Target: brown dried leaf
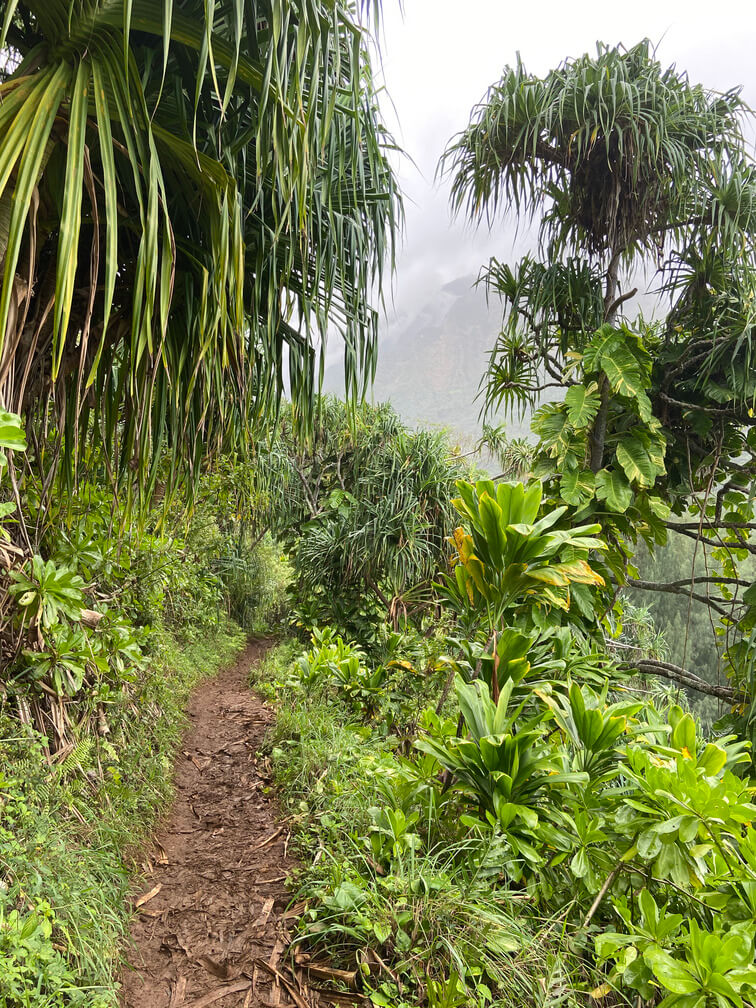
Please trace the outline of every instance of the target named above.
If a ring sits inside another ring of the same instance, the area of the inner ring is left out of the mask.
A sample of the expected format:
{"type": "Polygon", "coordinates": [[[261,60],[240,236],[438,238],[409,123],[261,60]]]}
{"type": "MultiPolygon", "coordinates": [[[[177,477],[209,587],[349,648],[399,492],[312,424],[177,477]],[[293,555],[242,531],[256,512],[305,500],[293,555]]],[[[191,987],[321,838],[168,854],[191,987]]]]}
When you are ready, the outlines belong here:
{"type": "Polygon", "coordinates": [[[187,981],[186,976],[179,976],[172,990],[169,1008],[181,1008],[184,1004],[187,981]]]}
{"type": "Polygon", "coordinates": [[[351,1008],[355,1005],[369,1005],[370,1003],[364,996],[358,993],[349,993],[333,989],[317,988],[317,992],[319,999],[323,999],[328,1003],[337,1006],[344,1006],[344,1008],[351,1008]]]}
{"type": "Polygon", "coordinates": [[[136,901],[134,905],[135,909],[139,908],[155,897],[162,889],[162,884],[158,883],[154,888],[140,896],[136,901]]]}
{"type": "Polygon", "coordinates": [[[300,917],[307,908],[307,901],[301,901],[288,908],[281,916],[282,921],[300,917]]]}
{"type": "Polygon", "coordinates": [[[186,1008],[203,1008],[233,993],[237,993],[248,990],[250,986],[250,981],[247,979],[221,987],[186,1005],[186,1008]]]}
{"type": "Polygon", "coordinates": [[[229,961],[219,962],[206,955],[197,958],[196,961],[216,977],[223,980],[229,980],[234,979],[241,974],[241,969],[235,969],[229,961]]]}
{"type": "Polygon", "coordinates": [[[357,985],[357,970],[349,971],[333,968],[322,963],[309,962],[302,964],[301,968],[313,977],[320,979],[342,982],[352,989],[357,985]]]}
{"type": "MultiPolygon", "coordinates": [[[[291,982],[271,964],[276,954],[275,948],[267,964],[264,959],[260,958],[255,960],[255,964],[260,966],[274,978],[274,982],[278,982],[283,986],[298,1008],[310,1008],[303,999],[292,982],[291,982]]],[[[276,998],[277,991],[274,990],[273,1000],[277,1003],[276,998]]]]}
{"type": "Polygon", "coordinates": [[[156,863],[162,865],[166,865],[170,862],[165,848],[157,841],[154,841],[154,845],[157,851],[157,855],[155,859],[156,863]]]}
{"type": "Polygon", "coordinates": [[[271,843],[284,831],[285,827],[283,824],[269,837],[264,841],[250,849],[250,853],[263,849],[271,843]]]}
{"type": "Polygon", "coordinates": [[[264,904],[259,917],[254,922],[252,926],[253,928],[262,927],[267,923],[273,908],[275,902],[275,898],[268,898],[264,904]]]}

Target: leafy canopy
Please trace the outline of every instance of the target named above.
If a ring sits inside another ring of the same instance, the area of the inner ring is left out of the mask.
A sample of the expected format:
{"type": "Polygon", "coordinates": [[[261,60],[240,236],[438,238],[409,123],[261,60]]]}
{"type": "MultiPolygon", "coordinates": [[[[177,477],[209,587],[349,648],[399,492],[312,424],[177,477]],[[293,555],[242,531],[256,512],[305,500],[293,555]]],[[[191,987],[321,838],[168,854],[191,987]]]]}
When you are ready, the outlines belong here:
{"type": "Polygon", "coordinates": [[[756,615],[737,562],[756,549],[750,537],[755,527],[750,488],[756,473],[756,370],[753,357],[756,262],[756,164],[743,136],[748,112],[736,89],[720,95],[692,82],[675,67],[663,68],[647,40],[631,48],[599,45],[596,53],[569,60],[541,78],[528,74],[521,62],[508,69],[445,152],[444,167],[453,175],[453,205],[476,221],[508,210],[540,218],[541,248],[514,266],[493,260],[482,277],[503,300],[506,315],[484,379],[487,413],[542,404],[532,424],[539,441],[532,470],[544,479],[555,506],[563,502],[576,510],[575,521],[599,521],[609,550],[596,567],[608,584],[607,607],[613,606],[617,588],[638,574],[632,564],[633,545],[641,536],[651,548],[666,541],[669,531],[704,540],[706,583],[718,586],[713,596],[681,583],[649,586],[702,600],[723,620],[732,670],[741,679],[744,653],[737,636],[751,633],[756,615]],[[655,274],[649,293],[657,297],[653,322],[631,307],[639,284],[655,274]]]}
{"type": "Polygon", "coordinates": [[[309,423],[318,359],[332,330],[344,340],[347,386],[355,394],[370,372],[375,353],[376,317],[368,299],[391,250],[400,209],[373,87],[366,38],[356,8],[349,2],[258,0],[208,4],[201,0],[3,0],[0,93],[0,347],[1,405],[34,421],[51,411],[65,439],[66,469],[71,472],[80,439],[103,449],[116,474],[136,471],[143,489],[155,482],[161,450],[168,447],[174,471],[182,461],[195,468],[203,454],[246,443],[254,415],[269,410],[280,394],[286,365],[300,419],[309,423]]]}

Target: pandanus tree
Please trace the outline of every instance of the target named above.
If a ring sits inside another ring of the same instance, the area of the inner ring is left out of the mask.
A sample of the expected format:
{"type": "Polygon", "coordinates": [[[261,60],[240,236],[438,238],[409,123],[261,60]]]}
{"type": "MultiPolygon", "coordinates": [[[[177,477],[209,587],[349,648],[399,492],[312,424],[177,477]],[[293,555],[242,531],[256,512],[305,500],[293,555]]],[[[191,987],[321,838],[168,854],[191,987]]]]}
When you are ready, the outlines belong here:
{"type": "MultiPolygon", "coordinates": [[[[661,65],[648,41],[630,48],[599,46],[597,53],[570,60],[542,78],[529,74],[518,59],[474,111],[469,126],[449,144],[442,165],[452,177],[453,206],[478,222],[508,210],[540,220],[540,252],[513,266],[493,260],[482,276],[505,303],[504,327],[494,346],[484,384],[487,412],[538,404],[547,390],[550,400],[536,414],[534,428],[539,438],[537,472],[547,478],[553,495],[578,509],[578,520],[599,520],[612,548],[600,569],[609,583],[607,605],[634,573],[630,543],[641,536],[652,546],[665,541],[669,531],[702,539],[713,564],[700,584],[653,584],[646,587],[701,597],[726,623],[732,644],[754,625],[746,579],[738,574],[736,558],[755,552],[750,487],[756,468],[754,297],[756,290],[756,169],[743,132],[748,111],[737,90],[720,95],[690,82],[685,73],[661,65]],[[650,322],[632,304],[641,284],[649,284],[658,300],[650,322]]],[[[679,676],[684,671],[657,663],[659,672],[679,676]]]]}
{"type": "Polygon", "coordinates": [[[305,442],[297,436],[290,408],[281,412],[274,438],[260,447],[257,474],[259,510],[290,554],[295,594],[304,602],[305,622],[314,625],[333,624],[366,642],[384,620],[397,627],[407,621],[419,623],[436,602],[431,583],[440,566],[447,562],[447,538],[454,526],[452,499],[455,480],[467,472],[464,463],[441,432],[407,430],[388,404],[352,408],[329,395],[320,400],[312,437],[305,442]]]}
{"type": "Polygon", "coordinates": [[[370,374],[376,344],[376,316],[369,299],[391,254],[400,207],[372,81],[363,6],[320,0],[218,0],[1,0],[0,88],[0,407],[23,414],[38,460],[47,447],[49,462],[58,452],[69,475],[85,442],[112,471],[148,492],[166,456],[174,473],[221,448],[237,448],[250,438],[250,424],[276,402],[287,371],[299,419],[307,425],[327,333],[343,338],[347,387],[356,393],[370,374]]]}

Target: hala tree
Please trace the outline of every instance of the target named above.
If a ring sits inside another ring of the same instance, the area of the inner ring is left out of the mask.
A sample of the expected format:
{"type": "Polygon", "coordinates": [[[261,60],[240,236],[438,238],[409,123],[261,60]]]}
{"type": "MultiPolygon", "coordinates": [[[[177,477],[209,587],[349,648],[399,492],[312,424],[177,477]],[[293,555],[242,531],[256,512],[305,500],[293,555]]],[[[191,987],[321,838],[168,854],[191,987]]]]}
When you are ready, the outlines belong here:
{"type": "Polygon", "coordinates": [[[447,539],[455,525],[453,502],[454,482],[468,470],[443,433],[407,430],[388,404],[351,409],[343,402],[326,395],[320,399],[312,437],[305,443],[297,435],[291,408],[283,409],[272,438],[260,446],[257,473],[258,510],[289,554],[293,569],[293,594],[305,606],[304,618],[311,625],[334,623],[365,642],[383,620],[397,627],[407,621],[419,623],[436,599],[430,583],[448,553],[447,539]]]}
{"type": "Polygon", "coordinates": [[[310,422],[318,364],[328,330],[343,336],[348,389],[356,393],[370,373],[375,351],[376,317],[369,299],[391,247],[400,209],[374,92],[362,14],[369,3],[266,0],[0,0],[0,407],[24,415],[37,460],[44,447],[34,432],[54,433],[69,476],[82,444],[100,451],[110,469],[149,491],[167,450],[175,471],[184,462],[195,469],[203,456],[248,442],[250,421],[278,398],[287,364],[300,421],[310,422]]]}
{"type": "MultiPolygon", "coordinates": [[[[490,219],[501,209],[540,218],[540,253],[512,266],[493,260],[484,272],[485,281],[505,302],[504,326],[493,348],[485,381],[486,412],[537,404],[547,389],[551,399],[537,411],[533,427],[539,438],[536,472],[546,478],[552,495],[577,509],[576,521],[599,520],[610,547],[603,565],[609,608],[620,586],[638,582],[630,544],[642,537],[652,548],[672,533],[700,540],[710,567],[692,583],[641,583],[650,589],[684,593],[709,604],[728,636],[730,667],[742,679],[724,693],[734,698],[750,665],[743,636],[755,625],[747,581],[739,575],[738,561],[756,550],[751,489],[756,464],[755,373],[753,357],[756,232],[756,171],[743,135],[747,109],[736,90],[721,95],[694,84],[673,67],[664,70],[647,41],[630,49],[600,45],[596,55],[570,60],[541,79],[526,72],[521,62],[508,69],[445,152],[444,167],[453,177],[453,205],[475,220],[490,219]],[[645,320],[633,299],[647,278],[664,310],[645,320]]],[[[692,685],[702,685],[685,669],[653,662],[646,667],[692,685]]]]}

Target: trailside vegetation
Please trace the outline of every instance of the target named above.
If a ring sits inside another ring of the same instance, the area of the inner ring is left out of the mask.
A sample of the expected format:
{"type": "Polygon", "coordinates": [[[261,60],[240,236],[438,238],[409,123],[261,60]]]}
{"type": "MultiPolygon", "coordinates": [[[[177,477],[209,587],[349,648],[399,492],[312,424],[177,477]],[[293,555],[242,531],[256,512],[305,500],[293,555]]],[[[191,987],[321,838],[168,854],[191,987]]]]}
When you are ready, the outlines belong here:
{"type": "Polygon", "coordinates": [[[0,405],[23,416],[33,447],[28,459],[46,472],[58,466],[70,491],[82,445],[97,448],[112,477],[148,498],[162,465],[172,480],[197,473],[201,458],[243,447],[280,395],[286,370],[298,418],[306,427],[312,415],[313,391],[329,332],[343,341],[347,390],[362,390],[375,361],[377,317],[369,296],[391,262],[400,206],[372,81],[366,34],[353,4],[177,0],[70,3],[66,0],[4,0],[0,5],[0,262],[0,405]]]}
{"type": "Polygon", "coordinates": [[[304,907],[293,955],[304,966],[338,956],[339,979],[386,1008],[459,1006],[627,1004],[643,1008],[739,1008],[756,1003],[754,882],[756,874],[751,735],[753,594],[747,561],[753,552],[753,371],[750,307],[754,274],[753,159],[744,138],[746,110],[737,93],[713,94],[659,63],[649,43],[630,48],[602,46],[539,79],[518,65],[508,70],[446,153],[456,205],[476,220],[503,209],[539,215],[542,248],[515,267],[494,261],[483,276],[505,302],[504,324],[483,383],[490,412],[553,396],[535,415],[536,444],[501,444],[500,426],[486,431],[516,481],[457,478],[448,559],[435,580],[437,607],[401,636],[389,626],[366,641],[341,632],[347,621],[313,628],[308,650],[289,643],[271,659],[261,679],[281,711],[270,755],[307,854],[296,892],[304,907]],[[621,595],[629,589],[682,594],[716,622],[730,682],[719,683],[669,659],[647,611],[621,595]],[[690,576],[655,583],[638,575],[674,535],[689,541],[690,576]],[[637,278],[653,270],[664,308],[652,322],[631,311],[637,278]],[[723,703],[728,716],[701,724],[689,708],[685,690],[697,690],[723,703]],[[668,690],[648,685],[662,676],[668,690]]]}
{"type": "Polygon", "coordinates": [[[753,554],[754,394],[752,298],[756,263],[756,165],[744,135],[748,110],[736,90],[720,95],[693,83],[677,68],[663,68],[647,40],[629,49],[600,45],[596,53],[570,60],[540,79],[519,63],[507,70],[445,153],[444,168],[451,174],[454,205],[476,221],[506,209],[540,218],[540,251],[513,266],[493,260],[481,276],[505,306],[503,329],[492,350],[484,386],[487,411],[511,410],[526,402],[536,406],[547,389],[551,400],[536,411],[533,428],[538,441],[531,470],[544,481],[555,507],[563,502],[576,510],[576,521],[599,521],[607,549],[598,569],[606,581],[606,610],[611,610],[622,587],[678,594],[705,605],[718,626],[729,684],[709,685],[692,669],[646,658],[641,669],[745,705],[737,731],[749,731],[752,722],[754,594],[742,561],[753,554]],[[641,578],[633,556],[639,541],[650,549],[683,538],[697,543],[687,577],[652,581],[641,578]],[[649,320],[634,305],[639,286],[649,285],[659,308],[649,320]]]}
{"type": "MultiPolygon", "coordinates": [[[[190,518],[179,508],[166,515],[161,503],[138,519],[123,504],[119,510],[110,486],[80,481],[76,501],[62,501],[59,509],[41,508],[39,484],[26,481],[24,517],[38,528],[37,550],[27,557],[13,541],[19,530],[13,507],[6,507],[0,525],[0,555],[5,571],[0,590],[0,767],[0,947],[2,1008],[115,1006],[130,906],[128,896],[137,849],[170,799],[173,757],[184,725],[184,707],[191,688],[239,651],[247,633],[267,627],[275,616],[289,573],[269,539],[254,542],[243,520],[254,487],[249,466],[227,460],[224,466],[200,478],[190,518]]],[[[17,457],[24,448],[21,427],[6,420],[0,432],[0,442],[17,457]]],[[[1,454],[0,490],[9,488],[8,462],[1,454]]]]}
{"type": "Polygon", "coordinates": [[[0,764],[0,1007],[115,1005],[128,873],[139,841],[168,797],[170,769],[188,689],[239,647],[244,634],[271,623],[289,575],[279,547],[256,529],[254,459],[257,442],[275,416],[286,377],[297,430],[306,435],[313,422],[316,384],[329,336],[342,341],[347,391],[357,399],[375,362],[377,318],[372,296],[390,265],[401,209],[373,84],[366,24],[375,4],[259,2],[0,0],[0,764]]]}
{"type": "Polygon", "coordinates": [[[455,525],[451,499],[455,479],[469,471],[457,448],[443,433],[407,429],[389,405],[350,407],[329,395],[319,399],[311,438],[304,441],[298,436],[293,409],[283,411],[271,440],[260,446],[258,466],[259,507],[268,527],[287,551],[292,568],[291,600],[305,626],[333,623],[368,644],[381,624],[390,621],[394,628],[420,622],[436,602],[431,585],[446,555],[446,540],[455,525]]]}
{"type": "Polygon", "coordinates": [[[534,418],[535,444],[504,442],[499,424],[485,431],[506,473],[481,479],[443,434],[407,430],[391,410],[314,395],[328,326],[341,327],[349,390],[359,392],[375,358],[375,318],[369,301],[401,215],[370,74],[363,3],[7,2],[3,4],[0,86],[1,401],[0,426],[0,845],[0,1008],[112,1006],[130,842],[144,835],[162,801],[187,689],[240,645],[244,632],[287,622],[291,633],[255,677],[279,712],[267,749],[302,861],[293,886],[291,960],[327,986],[329,1000],[391,1008],[573,1007],[740,1008],[756,1005],[756,843],[753,765],[753,491],[754,371],[751,346],[756,178],[738,93],[714,94],[660,64],[650,45],[599,48],[538,79],[517,63],[493,89],[445,155],[457,207],[476,219],[504,209],[540,215],[542,248],[516,266],[493,262],[484,277],[503,298],[506,316],[483,383],[490,411],[554,393],[534,418]],[[727,683],[699,674],[697,652],[669,653],[646,608],[630,603],[629,590],[685,595],[717,623],[727,683]],[[675,535],[689,543],[690,578],[641,579],[675,535]],[[631,310],[634,279],[654,269],[664,308],[651,322],[631,310]],[[694,689],[718,701],[726,717],[698,719],[685,694],[694,689]],[[292,401],[278,401],[288,364],[292,401]]]}
{"type": "Polygon", "coordinates": [[[755,922],[749,891],[756,877],[749,743],[732,735],[708,735],[675,699],[646,699],[600,643],[601,580],[588,561],[601,542],[541,499],[540,484],[460,483],[452,570],[443,577],[443,607],[454,623],[428,634],[387,634],[369,653],[330,628],[314,631],[309,652],[289,644],[270,659],[261,679],[281,710],[270,755],[298,828],[304,863],[296,893],[305,905],[294,953],[303,964],[327,954],[377,1006],[504,1006],[517,996],[532,1005],[600,1003],[740,1007],[756,997],[755,922]]]}

